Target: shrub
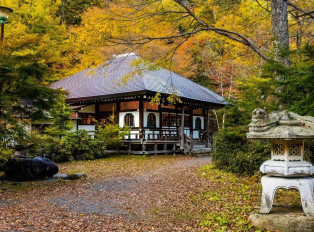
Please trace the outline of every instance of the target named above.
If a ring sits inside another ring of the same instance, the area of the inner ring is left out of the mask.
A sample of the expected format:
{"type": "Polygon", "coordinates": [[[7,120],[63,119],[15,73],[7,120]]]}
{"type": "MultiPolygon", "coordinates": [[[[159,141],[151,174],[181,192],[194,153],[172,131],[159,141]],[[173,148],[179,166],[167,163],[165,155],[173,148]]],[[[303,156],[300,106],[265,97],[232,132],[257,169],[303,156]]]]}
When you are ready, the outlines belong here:
{"type": "Polygon", "coordinates": [[[62,158],[66,158],[69,160],[62,160],[64,161],[68,161],[72,159],[77,160],[95,159],[94,158],[94,153],[93,149],[94,143],[94,139],[89,136],[86,130],[78,130],[74,132],[67,132],[66,135],[62,138],[61,143],[62,144],[61,149],[62,158]]]}
{"type": "Polygon", "coordinates": [[[246,130],[242,130],[242,128],[233,128],[231,129],[226,129],[222,130],[215,135],[215,139],[213,157],[213,161],[216,167],[224,170],[243,175],[247,175],[252,176],[255,172],[259,170],[260,165],[266,160],[270,158],[270,147],[269,142],[260,140],[247,140],[245,133],[246,130]]]}
{"type": "Polygon", "coordinates": [[[45,134],[41,134],[35,131],[32,131],[28,136],[27,141],[28,139],[28,142],[34,144],[28,150],[30,156],[37,156],[41,154],[41,153],[45,153],[46,157],[51,159],[55,155],[60,152],[61,146],[61,139],[57,137],[45,134]]]}
{"type": "Polygon", "coordinates": [[[109,120],[109,122],[103,125],[99,125],[97,128],[97,130],[95,133],[95,138],[105,143],[106,146],[117,147],[121,145],[122,144],[122,140],[124,137],[124,136],[129,134],[130,130],[130,128],[126,126],[120,128],[118,124],[113,124],[112,122],[114,119],[113,115],[109,120]]]}
{"type": "Polygon", "coordinates": [[[111,124],[110,122],[103,125],[99,125],[95,134],[95,138],[88,135],[87,131],[83,130],[79,130],[74,132],[65,132],[61,131],[65,133],[62,138],[60,133],[42,134],[35,131],[31,132],[22,142],[34,145],[28,149],[30,156],[38,156],[42,154],[53,161],[58,162],[63,162],[75,160],[86,160],[90,159],[101,158],[105,156],[107,146],[116,147],[122,145],[122,140],[125,135],[129,133],[130,129],[127,127],[119,128],[118,124],[111,124]]]}
{"type": "Polygon", "coordinates": [[[305,160],[306,160],[312,163],[313,165],[314,163],[314,140],[306,140],[305,143],[305,160]]]}
{"type": "Polygon", "coordinates": [[[9,159],[12,154],[13,156],[13,150],[5,147],[1,147],[0,145],[0,170],[2,170],[4,166],[7,162],[9,159]]]}

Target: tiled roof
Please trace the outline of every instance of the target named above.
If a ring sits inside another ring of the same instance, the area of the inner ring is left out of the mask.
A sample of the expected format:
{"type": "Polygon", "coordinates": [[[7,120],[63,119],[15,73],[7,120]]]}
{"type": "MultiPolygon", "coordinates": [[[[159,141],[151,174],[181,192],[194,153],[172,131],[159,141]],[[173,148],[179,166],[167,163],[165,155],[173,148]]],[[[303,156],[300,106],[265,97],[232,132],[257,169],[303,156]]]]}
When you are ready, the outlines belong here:
{"type": "Polygon", "coordinates": [[[158,92],[166,94],[170,94],[175,93],[177,96],[200,101],[218,104],[225,104],[225,100],[220,96],[205,88],[173,72],[162,68],[158,69],[146,69],[140,72],[135,72],[144,66],[142,65],[135,65],[133,64],[141,58],[133,53],[117,56],[105,64],[95,68],[90,68],[59,81],[52,84],[50,88],[62,88],[69,93],[68,99],[84,98],[128,93],[140,91],[147,91],[158,92]],[[126,79],[128,81],[122,81],[126,79]]]}

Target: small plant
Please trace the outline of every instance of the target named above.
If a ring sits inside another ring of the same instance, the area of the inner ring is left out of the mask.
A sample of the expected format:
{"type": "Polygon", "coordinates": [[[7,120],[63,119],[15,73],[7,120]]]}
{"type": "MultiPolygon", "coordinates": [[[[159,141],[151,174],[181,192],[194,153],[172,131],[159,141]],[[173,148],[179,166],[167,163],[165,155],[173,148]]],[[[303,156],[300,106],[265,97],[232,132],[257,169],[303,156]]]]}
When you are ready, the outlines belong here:
{"type": "Polygon", "coordinates": [[[0,170],[2,170],[4,166],[12,155],[13,155],[13,150],[5,147],[3,146],[2,148],[0,145],[0,170]]]}

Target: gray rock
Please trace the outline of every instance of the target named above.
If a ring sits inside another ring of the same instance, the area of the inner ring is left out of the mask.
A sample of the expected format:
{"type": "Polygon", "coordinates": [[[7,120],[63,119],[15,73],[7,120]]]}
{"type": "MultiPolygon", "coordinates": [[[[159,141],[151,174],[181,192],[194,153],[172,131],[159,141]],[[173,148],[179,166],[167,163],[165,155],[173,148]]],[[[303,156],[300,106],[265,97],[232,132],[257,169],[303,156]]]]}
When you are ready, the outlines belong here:
{"type": "Polygon", "coordinates": [[[293,209],[295,210],[287,209],[285,211],[284,207],[275,207],[270,214],[266,214],[254,213],[250,215],[249,220],[253,225],[267,231],[295,232],[314,232],[314,217],[305,216],[301,209],[293,209]]]}
{"type": "Polygon", "coordinates": [[[67,175],[67,178],[66,179],[72,180],[81,179],[82,177],[86,177],[88,176],[84,173],[73,173],[75,174],[71,174],[67,175]]]}
{"type": "Polygon", "coordinates": [[[30,181],[38,179],[42,179],[47,177],[51,177],[57,173],[59,169],[58,168],[58,167],[55,163],[50,160],[46,158],[37,157],[33,158],[25,157],[16,158],[18,157],[14,158],[13,158],[8,161],[4,168],[6,178],[11,180],[18,181],[30,181]]]}
{"type": "Polygon", "coordinates": [[[86,177],[88,176],[84,173],[75,173],[73,174],[56,174],[52,177],[55,179],[59,179],[72,180],[81,179],[82,177],[86,177]]]}
{"type": "Polygon", "coordinates": [[[56,174],[51,178],[58,179],[67,179],[68,175],[63,173],[58,174],[60,173],[56,174]]]}

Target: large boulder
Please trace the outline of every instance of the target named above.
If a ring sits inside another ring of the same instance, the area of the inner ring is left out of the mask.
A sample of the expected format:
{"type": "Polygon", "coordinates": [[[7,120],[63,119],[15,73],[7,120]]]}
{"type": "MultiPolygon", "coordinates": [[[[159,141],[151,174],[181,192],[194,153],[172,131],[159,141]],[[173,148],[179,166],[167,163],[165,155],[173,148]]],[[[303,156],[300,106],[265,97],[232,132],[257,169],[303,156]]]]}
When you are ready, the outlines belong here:
{"type": "Polygon", "coordinates": [[[59,169],[57,165],[53,162],[50,160],[46,158],[37,157],[33,158],[27,157],[19,157],[17,158],[13,158],[9,160],[5,166],[5,175],[8,179],[18,181],[30,181],[38,179],[42,179],[46,177],[51,177],[57,173],[59,169]]]}

